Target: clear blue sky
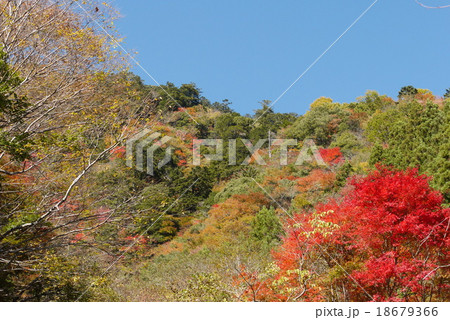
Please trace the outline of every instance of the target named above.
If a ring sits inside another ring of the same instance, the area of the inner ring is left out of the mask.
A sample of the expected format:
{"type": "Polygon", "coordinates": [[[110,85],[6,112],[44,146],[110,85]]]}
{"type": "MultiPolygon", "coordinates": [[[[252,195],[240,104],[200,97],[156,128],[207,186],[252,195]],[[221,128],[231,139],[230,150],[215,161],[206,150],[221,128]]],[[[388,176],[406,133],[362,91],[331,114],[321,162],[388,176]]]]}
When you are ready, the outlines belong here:
{"type": "MultiPolygon", "coordinates": [[[[159,83],[171,82],[178,84],[194,82],[202,89],[203,95],[212,101],[230,100],[234,109],[242,114],[249,113],[260,106],[257,102],[265,99],[274,101],[365,9],[375,0],[225,0],[114,0],[114,4],[121,12],[123,16],[118,23],[119,32],[126,38],[125,45],[127,49],[138,51],[137,59],[159,83]]],[[[275,112],[295,112],[301,114],[307,110],[312,101],[321,96],[328,96],[339,102],[350,102],[362,95],[369,89],[395,97],[400,87],[411,84],[419,88],[426,88],[441,96],[450,85],[450,9],[432,10],[422,8],[412,0],[380,0],[274,107],[275,112]]],[[[422,0],[429,5],[450,4],[450,0],[422,0]]],[[[155,84],[139,68],[132,70],[141,76],[147,84],[155,84]]]]}

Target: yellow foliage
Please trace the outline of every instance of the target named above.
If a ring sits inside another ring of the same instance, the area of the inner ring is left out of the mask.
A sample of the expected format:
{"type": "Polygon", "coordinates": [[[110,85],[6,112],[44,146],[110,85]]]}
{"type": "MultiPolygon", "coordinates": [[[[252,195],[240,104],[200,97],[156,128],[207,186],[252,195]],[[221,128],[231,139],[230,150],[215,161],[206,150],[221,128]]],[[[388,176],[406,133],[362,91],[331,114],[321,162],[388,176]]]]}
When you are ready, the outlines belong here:
{"type": "Polygon", "coordinates": [[[321,97],[317,99],[310,105],[310,109],[312,109],[316,107],[321,106],[329,105],[333,103],[333,100],[331,98],[325,97],[321,97]]]}

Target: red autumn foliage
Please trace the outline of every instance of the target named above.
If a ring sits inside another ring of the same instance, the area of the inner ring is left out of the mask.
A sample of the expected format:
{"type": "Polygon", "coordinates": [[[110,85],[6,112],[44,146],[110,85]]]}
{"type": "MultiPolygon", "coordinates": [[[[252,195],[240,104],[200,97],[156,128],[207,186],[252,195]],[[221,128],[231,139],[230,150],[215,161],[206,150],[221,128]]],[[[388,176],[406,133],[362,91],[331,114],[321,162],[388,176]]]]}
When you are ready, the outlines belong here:
{"type": "Polygon", "coordinates": [[[347,190],[340,199],[317,205],[314,214],[301,213],[294,216],[295,221],[286,228],[287,235],[281,248],[273,253],[278,270],[274,276],[260,284],[258,300],[355,301],[444,301],[448,299],[448,285],[444,282],[449,265],[448,252],[449,239],[448,234],[450,209],[444,208],[442,195],[428,186],[429,178],[418,174],[417,170],[398,171],[385,168],[380,168],[367,177],[356,179],[350,182],[351,190],[347,190]]]}
{"type": "Polygon", "coordinates": [[[341,152],[339,147],[334,147],[336,148],[323,149],[323,148],[318,150],[323,160],[328,164],[336,165],[344,161],[344,158],[342,153],[341,152]]]}
{"type": "Polygon", "coordinates": [[[123,239],[124,241],[125,246],[124,246],[118,249],[121,251],[126,252],[136,252],[147,249],[147,245],[149,242],[147,237],[138,235],[135,235],[131,236],[127,236],[123,239]]]}
{"type": "Polygon", "coordinates": [[[110,159],[112,160],[117,159],[121,159],[125,158],[126,150],[127,149],[123,146],[119,146],[111,150],[110,155],[111,153],[110,159]]]}
{"type": "Polygon", "coordinates": [[[81,241],[85,239],[85,237],[86,237],[84,233],[79,233],[75,235],[74,234],[72,241],[71,239],[70,243],[76,243],[81,241]]]}
{"type": "Polygon", "coordinates": [[[314,192],[318,191],[320,192],[331,188],[335,182],[336,174],[330,171],[319,169],[313,169],[309,175],[297,179],[297,190],[302,193],[309,192],[314,192]]]}

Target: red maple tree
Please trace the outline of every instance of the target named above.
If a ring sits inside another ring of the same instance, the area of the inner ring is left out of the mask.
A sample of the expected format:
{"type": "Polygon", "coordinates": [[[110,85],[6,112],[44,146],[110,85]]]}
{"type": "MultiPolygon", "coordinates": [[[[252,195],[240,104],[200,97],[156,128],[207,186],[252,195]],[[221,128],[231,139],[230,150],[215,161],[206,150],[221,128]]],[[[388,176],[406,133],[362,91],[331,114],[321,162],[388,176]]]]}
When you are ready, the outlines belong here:
{"type": "Polygon", "coordinates": [[[401,171],[385,168],[380,168],[366,177],[353,179],[342,193],[340,199],[332,199],[316,206],[314,214],[300,213],[295,215],[286,229],[287,235],[282,246],[273,253],[277,270],[273,276],[262,282],[258,300],[305,301],[445,301],[448,297],[448,285],[445,280],[449,265],[448,252],[449,239],[448,235],[450,208],[444,208],[442,195],[429,187],[429,177],[419,175],[416,169],[401,171]]]}
{"type": "Polygon", "coordinates": [[[342,153],[339,147],[335,147],[335,148],[322,149],[324,148],[319,149],[319,152],[322,158],[326,163],[335,165],[340,163],[340,162],[344,161],[344,158],[342,153]]]}

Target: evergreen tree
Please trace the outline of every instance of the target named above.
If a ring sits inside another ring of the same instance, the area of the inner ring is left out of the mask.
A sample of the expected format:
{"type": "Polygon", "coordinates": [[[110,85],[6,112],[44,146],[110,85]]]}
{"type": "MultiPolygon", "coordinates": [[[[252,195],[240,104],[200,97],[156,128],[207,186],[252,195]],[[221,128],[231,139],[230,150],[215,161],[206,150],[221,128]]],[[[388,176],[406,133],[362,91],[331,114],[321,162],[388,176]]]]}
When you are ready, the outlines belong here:
{"type": "Polygon", "coordinates": [[[353,172],[353,167],[350,162],[347,161],[340,167],[337,174],[336,179],[335,185],[338,187],[342,187],[346,185],[347,179],[353,172]]]}
{"type": "Polygon", "coordinates": [[[378,142],[373,148],[370,156],[369,163],[372,167],[373,166],[383,160],[383,148],[378,142]]]}
{"type": "Polygon", "coordinates": [[[450,134],[450,107],[448,103],[443,109],[431,102],[424,106],[414,101],[400,104],[396,112],[389,111],[373,116],[368,125],[368,137],[375,142],[370,159],[370,165],[382,162],[400,169],[415,167],[419,168],[420,172],[432,176],[434,180],[430,182],[433,187],[443,192],[447,199],[449,198],[448,167],[448,138],[450,134]],[[388,145],[384,150],[381,146],[382,143],[388,145]]]}
{"type": "Polygon", "coordinates": [[[418,90],[414,87],[410,85],[401,88],[398,94],[398,98],[400,99],[405,98],[413,98],[418,92],[418,90]]]}
{"type": "Polygon", "coordinates": [[[446,93],[444,95],[444,99],[449,99],[450,97],[450,88],[448,88],[447,90],[446,88],[446,93]]]}
{"type": "Polygon", "coordinates": [[[251,234],[252,238],[264,248],[269,249],[275,245],[279,243],[283,234],[283,228],[279,219],[273,207],[268,208],[264,206],[256,215],[253,221],[252,226],[252,230],[251,234]]]}

